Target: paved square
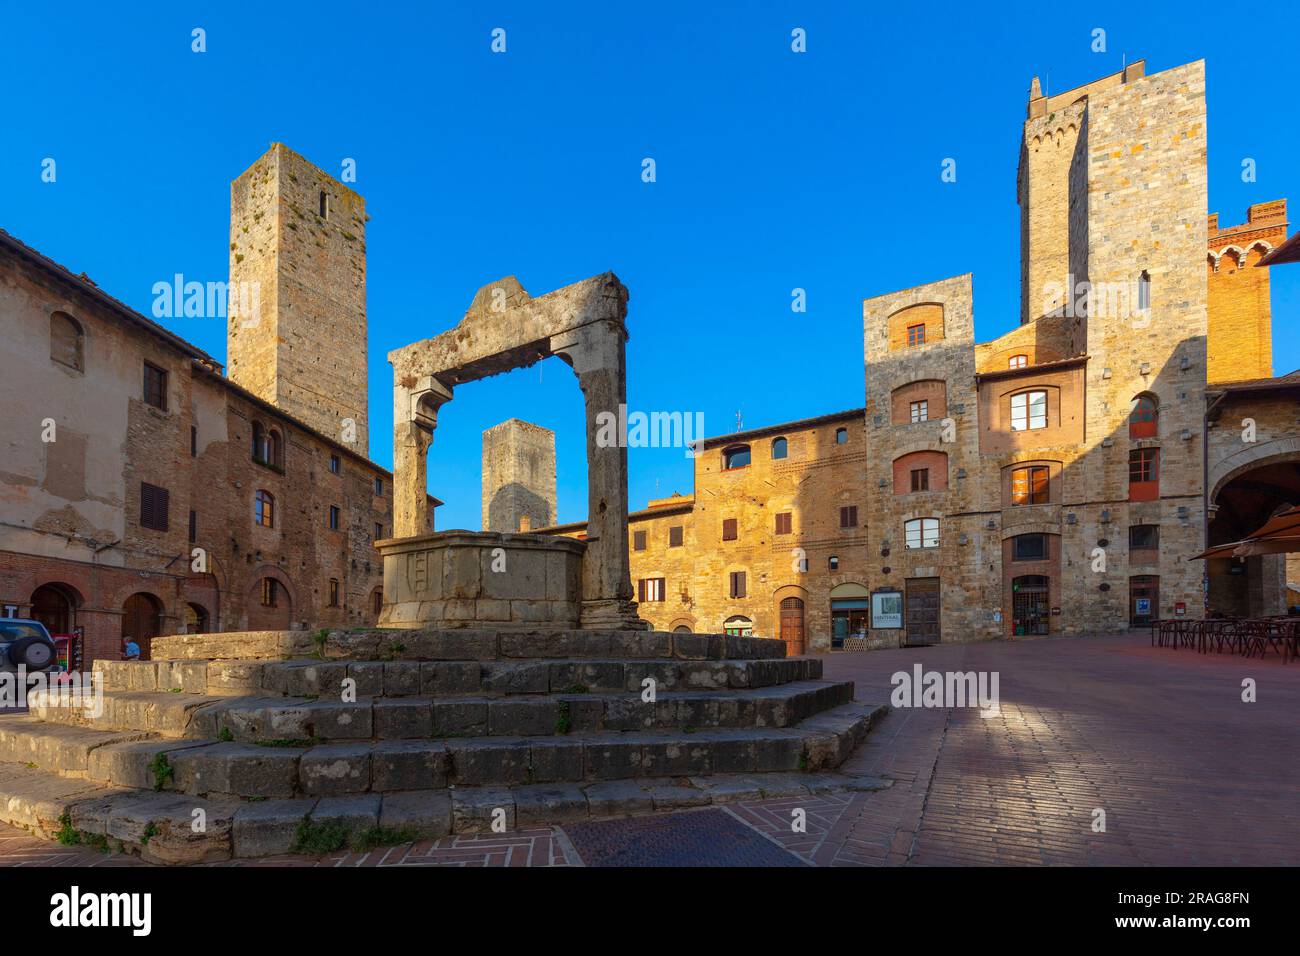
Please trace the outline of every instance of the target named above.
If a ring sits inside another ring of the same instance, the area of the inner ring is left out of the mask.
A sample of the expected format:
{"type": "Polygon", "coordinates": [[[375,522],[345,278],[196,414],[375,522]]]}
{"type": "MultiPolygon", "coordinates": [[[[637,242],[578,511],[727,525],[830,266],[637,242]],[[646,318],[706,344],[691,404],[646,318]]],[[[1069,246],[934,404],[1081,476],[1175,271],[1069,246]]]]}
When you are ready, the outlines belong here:
{"type": "MultiPolygon", "coordinates": [[[[1127,636],[958,645],[835,655],[826,660],[826,677],[856,681],[858,700],[889,700],[891,675],[920,663],[927,671],[997,671],[1002,715],[985,720],[975,709],[897,709],[878,724],[843,769],[893,780],[886,790],[748,802],[715,809],[445,839],[357,853],[226,862],[217,866],[497,866],[818,865],[1300,865],[1300,665],[1150,647],[1144,633],[1127,636]],[[1242,682],[1249,677],[1256,685],[1257,703],[1242,702],[1242,682]],[[1096,810],[1105,811],[1105,832],[1093,832],[1096,810]],[[807,824],[797,832],[791,825],[796,810],[807,824]]],[[[0,831],[0,866],[142,865],[136,859],[59,846],[4,826],[0,831]]]]}

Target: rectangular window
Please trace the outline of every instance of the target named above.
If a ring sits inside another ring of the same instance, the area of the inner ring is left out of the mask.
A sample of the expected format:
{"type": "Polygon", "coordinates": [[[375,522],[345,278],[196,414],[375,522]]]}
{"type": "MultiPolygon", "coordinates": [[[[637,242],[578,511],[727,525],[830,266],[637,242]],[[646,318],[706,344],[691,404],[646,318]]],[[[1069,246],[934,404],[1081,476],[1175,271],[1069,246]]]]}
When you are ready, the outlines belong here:
{"type": "Polygon", "coordinates": [[[738,540],[737,525],[737,519],[730,518],[723,520],[723,527],[722,540],[727,541],[738,540]]]}
{"type": "Polygon", "coordinates": [[[148,404],[165,411],[167,407],[167,372],[149,362],[145,362],[143,380],[143,400],[148,404]]]}
{"type": "Polygon", "coordinates": [[[1159,525],[1136,525],[1130,527],[1130,551],[1153,551],[1159,549],[1159,525]]]}
{"type": "Polygon", "coordinates": [[[1048,466],[1031,466],[1013,470],[1011,477],[1011,502],[1013,506],[1048,503],[1050,487],[1048,466]]]}
{"type": "Polygon", "coordinates": [[[913,519],[905,522],[905,546],[907,550],[939,547],[939,520],[935,518],[924,518],[922,519],[913,519]]]}
{"type": "Polygon", "coordinates": [[[197,512],[192,509],[189,513],[188,541],[192,543],[197,542],[197,512]]]}
{"type": "Polygon", "coordinates": [[[197,426],[190,426],[190,451],[191,457],[197,457],[197,426]]]}
{"type": "Polygon", "coordinates": [[[831,571],[837,571],[839,568],[839,560],[838,556],[833,555],[828,557],[828,569],[831,571]]]}
{"type": "Polygon", "coordinates": [[[910,419],[912,423],[916,423],[928,421],[928,399],[910,402],[910,419]]]}
{"type": "Polygon", "coordinates": [[[1141,448],[1130,451],[1129,464],[1129,500],[1134,501],[1142,501],[1155,500],[1159,497],[1158,478],[1158,448],[1141,448]]]}
{"type": "Polygon", "coordinates": [[[340,471],[340,460],[338,455],[331,455],[330,459],[329,468],[330,472],[337,475],[340,471]]]}
{"type": "Polygon", "coordinates": [[[334,607],[339,606],[339,581],[336,579],[330,579],[329,584],[329,606],[334,607]]]}
{"type": "Polygon", "coordinates": [[[272,578],[262,578],[262,591],[261,604],[266,607],[275,607],[277,604],[277,581],[272,578]]]}
{"type": "Polygon", "coordinates": [[[910,473],[911,481],[911,491],[916,492],[929,491],[929,468],[923,468],[921,469],[912,469],[910,473]]]}
{"type": "Polygon", "coordinates": [[[374,526],[374,540],[379,540],[384,538],[384,526],[380,523],[376,523],[374,526]]]}
{"type": "Polygon", "coordinates": [[[907,327],[907,343],[909,347],[921,345],[925,343],[925,324],[919,324],[907,327]]]}
{"type": "Polygon", "coordinates": [[[159,531],[168,531],[169,497],[169,490],[142,482],[141,489],[139,522],[142,527],[159,531]]]}
{"type": "Polygon", "coordinates": [[[856,527],[858,523],[857,506],[846,506],[840,508],[840,526],[842,529],[856,527]]]}
{"type": "Polygon", "coordinates": [[[642,603],[651,602],[661,602],[665,600],[665,578],[660,578],[638,579],[638,601],[642,603]]]}
{"type": "Polygon", "coordinates": [[[729,579],[729,596],[733,599],[746,597],[746,573],[743,571],[730,572],[729,579]]]}
{"type": "Polygon", "coordinates": [[[379,477],[374,478],[374,494],[377,496],[383,496],[383,479],[379,477]]]}
{"type": "Polygon", "coordinates": [[[778,513],[775,517],[775,533],[779,535],[792,533],[792,513],[778,513]]]}
{"type": "Polygon", "coordinates": [[[1046,559],[1048,555],[1046,534],[1024,534],[1013,537],[1013,560],[1017,561],[1040,560],[1046,559]]]}
{"type": "Polygon", "coordinates": [[[336,506],[329,506],[328,525],[331,530],[339,530],[340,524],[340,509],[336,506]]]}
{"type": "Polygon", "coordinates": [[[669,528],[669,547],[680,547],[683,543],[683,530],[682,526],[674,526],[669,528]]]}
{"type": "Polygon", "coordinates": [[[1047,427],[1047,391],[1031,391],[1011,396],[1011,429],[1015,431],[1039,429],[1047,427]]]}

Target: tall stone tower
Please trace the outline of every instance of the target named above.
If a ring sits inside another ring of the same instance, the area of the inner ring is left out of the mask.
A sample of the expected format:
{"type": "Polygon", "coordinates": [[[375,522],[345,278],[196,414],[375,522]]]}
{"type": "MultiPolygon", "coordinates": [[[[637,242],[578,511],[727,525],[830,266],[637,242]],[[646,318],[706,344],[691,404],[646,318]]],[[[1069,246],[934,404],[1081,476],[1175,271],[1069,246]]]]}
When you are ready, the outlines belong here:
{"type": "Polygon", "coordinates": [[[555,438],[551,430],[517,419],[510,419],[483,432],[482,470],[482,523],[484,531],[507,532],[526,531],[555,524],[557,508],[555,438]]]}
{"type": "Polygon", "coordinates": [[[365,211],[363,197],[278,142],[245,171],[231,186],[230,297],[257,304],[255,314],[246,307],[228,310],[228,373],[231,380],[326,435],[346,443],[362,455],[368,455],[365,211]]]}
{"type": "Polygon", "coordinates": [[[1053,96],[1043,95],[1038,76],[1032,80],[1024,125],[1016,191],[1021,212],[1021,324],[1031,322],[1064,305],[1064,296],[1071,271],[1069,218],[1071,167],[1081,146],[1088,97],[1134,81],[1145,75],[1145,61],[1137,61],[1120,72],[1053,96]]]}
{"type": "Polygon", "coordinates": [[[1208,381],[1214,383],[1272,377],[1271,316],[1269,269],[1257,265],[1266,254],[1287,238],[1286,199],[1250,205],[1246,223],[1233,226],[1221,226],[1217,212],[1209,216],[1207,260],[1209,321],[1208,344],[1208,381]]]}

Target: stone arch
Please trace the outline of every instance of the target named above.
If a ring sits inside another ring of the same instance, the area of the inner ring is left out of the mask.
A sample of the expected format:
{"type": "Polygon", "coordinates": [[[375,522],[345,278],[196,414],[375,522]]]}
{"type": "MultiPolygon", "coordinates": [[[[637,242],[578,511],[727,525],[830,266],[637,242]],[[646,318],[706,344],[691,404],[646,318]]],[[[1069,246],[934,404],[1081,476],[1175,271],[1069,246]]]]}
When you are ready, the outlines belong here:
{"type": "Polygon", "coordinates": [[[250,572],[249,583],[245,596],[245,613],[246,627],[251,630],[292,630],[295,610],[300,607],[296,591],[288,575],[275,564],[262,564],[250,572]],[[264,605],[263,579],[271,579],[277,583],[278,589],[273,596],[274,605],[264,605]]]}
{"type": "Polygon", "coordinates": [[[1210,470],[1208,499],[1211,504],[1216,500],[1220,492],[1228,482],[1255,468],[1290,461],[1300,461],[1300,435],[1256,444],[1246,444],[1238,451],[1212,464],[1210,470]]]}
{"type": "Polygon", "coordinates": [[[697,618],[688,615],[686,616],[680,616],[671,620],[667,628],[668,632],[679,632],[679,628],[686,628],[690,633],[694,633],[697,625],[697,618]]]}

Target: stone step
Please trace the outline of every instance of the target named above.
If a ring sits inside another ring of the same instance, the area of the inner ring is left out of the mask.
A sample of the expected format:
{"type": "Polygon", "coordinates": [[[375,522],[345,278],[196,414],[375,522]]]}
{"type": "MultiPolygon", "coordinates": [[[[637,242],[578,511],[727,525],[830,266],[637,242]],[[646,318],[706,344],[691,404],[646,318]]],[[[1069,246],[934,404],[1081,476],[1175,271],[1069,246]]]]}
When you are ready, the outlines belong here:
{"type": "Polygon", "coordinates": [[[250,743],[152,738],[104,745],[91,752],[86,777],[119,787],[171,791],[214,798],[273,799],[483,786],[503,786],[728,773],[774,773],[829,770],[841,764],[885,708],[853,702],[830,710],[793,728],[717,729],[692,733],[672,732],[581,733],[530,737],[467,737],[438,740],[373,740],[293,746],[266,746],[250,743]]]}
{"type": "Polygon", "coordinates": [[[105,691],[179,691],[193,694],[238,695],[339,696],[346,680],[352,679],[356,696],[444,696],[450,694],[502,695],[569,692],[575,690],[641,692],[645,679],[652,678],[660,691],[757,688],[822,677],[822,660],[813,656],[759,660],[565,659],[542,661],[324,661],[316,658],[281,661],[98,661],[94,666],[105,691]]]}
{"type": "Polygon", "coordinates": [[[428,660],[432,661],[538,659],[661,659],[706,660],[773,659],[786,657],[786,644],[780,640],[713,634],[681,634],[673,632],[576,630],[553,632],[439,629],[364,628],[347,630],[235,632],[157,637],[151,643],[151,656],[158,661],[231,660],[274,660],[311,656],[360,660],[428,660]]]}
{"type": "Polygon", "coordinates": [[[19,763],[66,776],[85,777],[92,752],[100,747],[148,738],[148,733],[136,731],[104,731],[69,725],[46,722],[29,715],[6,715],[0,722],[0,762],[19,763]]]}
{"type": "Polygon", "coordinates": [[[317,854],[345,848],[362,849],[464,833],[494,832],[494,821],[510,829],[773,798],[795,798],[814,794],[883,789],[891,784],[887,779],[823,772],[677,775],[642,779],[439,789],[243,801],[98,785],[11,763],[0,763],[0,820],[47,837],[100,846],[107,852],[128,852],[155,863],[198,863],[290,853],[310,847],[317,854]]]}

